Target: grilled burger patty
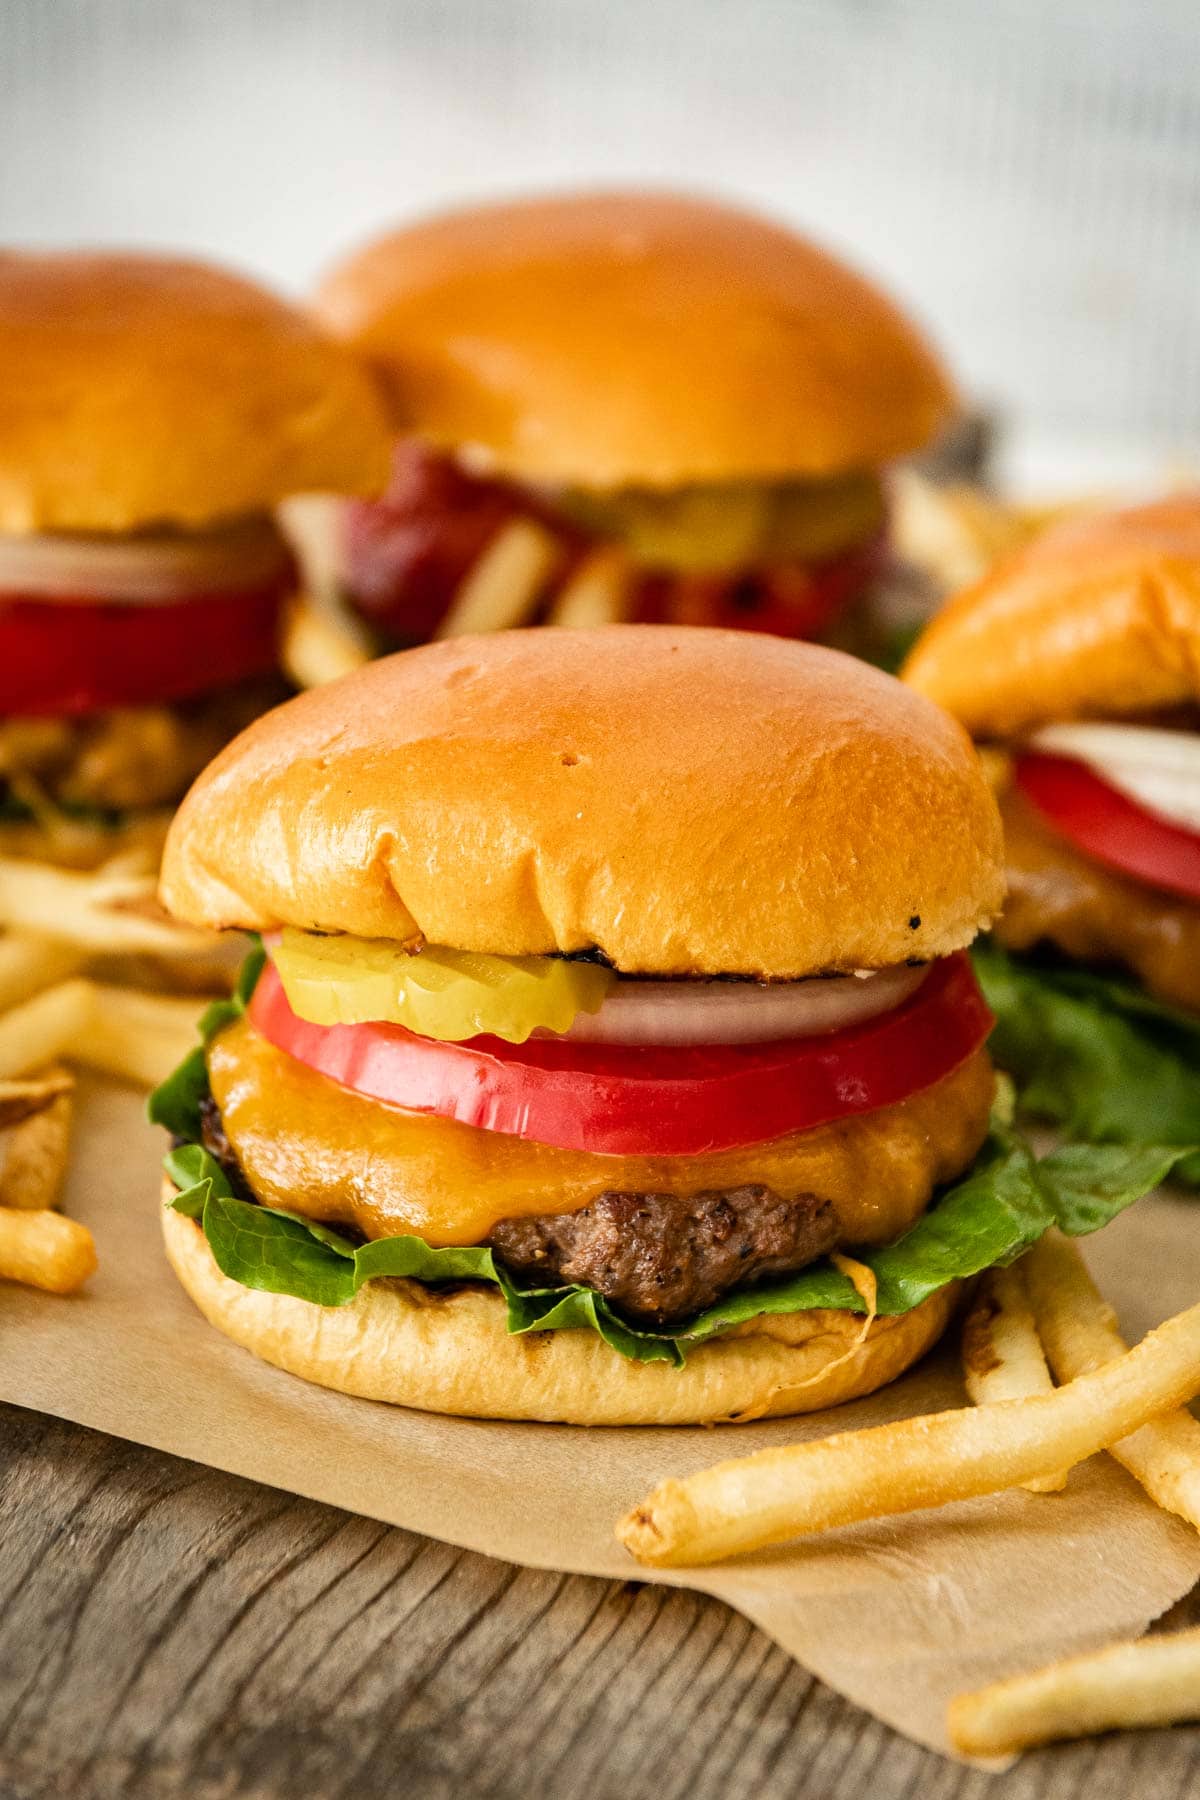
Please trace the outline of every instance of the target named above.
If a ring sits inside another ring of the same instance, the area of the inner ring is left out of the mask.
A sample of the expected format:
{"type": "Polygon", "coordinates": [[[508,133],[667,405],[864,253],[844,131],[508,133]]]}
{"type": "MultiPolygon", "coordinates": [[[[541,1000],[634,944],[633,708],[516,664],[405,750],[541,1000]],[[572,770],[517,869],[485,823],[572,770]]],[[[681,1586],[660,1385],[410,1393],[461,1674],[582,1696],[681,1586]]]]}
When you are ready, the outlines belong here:
{"type": "Polygon", "coordinates": [[[607,1192],[580,1212],[501,1221],[487,1241],[514,1273],[592,1287],[632,1316],[660,1326],[676,1323],[717,1301],[724,1292],[753,1278],[798,1270],[835,1248],[840,1234],[831,1201],[812,1194],[784,1200],[762,1184],[690,1194],[607,1192]]]}
{"type": "Polygon", "coordinates": [[[261,713],[288,696],[285,684],[273,678],[257,678],[214,693],[166,706],[113,709],[71,717],[11,717],[0,720],[0,798],[6,790],[20,801],[22,777],[41,794],[62,807],[124,812],[173,804],[225,744],[261,713]]]}
{"type": "MultiPolygon", "coordinates": [[[[787,1272],[806,1266],[836,1246],[840,1231],[831,1201],[812,1194],[786,1201],[762,1185],[747,1186],[686,1195],[609,1192],[579,1212],[502,1220],[486,1240],[513,1273],[592,1287],[633,1317],[658,1325],[672,1324],[714,1303],[724,1292],[755,1277],[787,1272]]],[[[211,1096],[202,1104],[203,1145],[222,1166],[238,1192],[250,1191],[211,1096]]]]}
{"type": "Polygon", "coordinates": [[[1200,1011],[1200,906],[1184,897],[1162,892],[1084,856],[1044,823],[1030,802],[1013,787],[1001,797],[1007,864],[1008,892],[1003,913],[992,929],[1004,947],[1020,952],[1048,942],[1078,961],[1121,964],[1135,972],[1151,992],[1167,1002],[1200,1011]]]}

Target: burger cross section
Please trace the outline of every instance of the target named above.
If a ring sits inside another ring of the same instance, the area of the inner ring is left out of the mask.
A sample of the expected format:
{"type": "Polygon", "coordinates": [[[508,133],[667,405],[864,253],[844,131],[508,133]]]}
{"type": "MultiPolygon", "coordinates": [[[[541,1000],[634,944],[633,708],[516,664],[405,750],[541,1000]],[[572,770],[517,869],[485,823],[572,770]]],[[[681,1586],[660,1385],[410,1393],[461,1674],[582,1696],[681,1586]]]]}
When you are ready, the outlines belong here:
{"type": "Polygon", "coordinates": [[[163,1226],[174,1269],[210,1320],[268,1360],[332,1387],[436,1410],[593,1423],[675,1422],[804,1410],[869,1391],[908,1366],[944,1329],[963,1279],[1016,1256],[1051,1226],[1089,1231],[1134,1199],[1151,1177],[1138,1166],[1083,1203],[1068,1173],[1034,1157],[1011,1127],[984,1047],[991,1021],[964,949],[1000,906],[999,820],[981,766],[960,728],[889,678],[835,652],[723,632],[628,626],[605,632],[510,633],[403,653],[277,709],[231,744],[186,799],[165,848],[162,895],[178,917],[266,934],[234,1000],[209,1010],[198,1049],[153,1098],[152,1115],[172,1132],[163,1226]],[[717,870],[696,864],[717,825],[717,870]]]}

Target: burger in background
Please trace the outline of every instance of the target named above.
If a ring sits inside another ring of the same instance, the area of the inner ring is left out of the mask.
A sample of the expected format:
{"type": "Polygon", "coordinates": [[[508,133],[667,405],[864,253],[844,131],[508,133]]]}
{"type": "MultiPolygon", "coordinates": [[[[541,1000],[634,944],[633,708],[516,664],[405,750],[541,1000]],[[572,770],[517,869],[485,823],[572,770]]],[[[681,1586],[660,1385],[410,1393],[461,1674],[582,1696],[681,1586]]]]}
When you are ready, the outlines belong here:
{"type": "Polygon", "coordinates": [[[376,368],[392,399],[398,441],[387,495],[345,512],[340,574],[353,604],[386,645],[536,622],[577,625],[629,621],[730,626],[804,638],[825,634],[880,573],[888,549],[884,465],[928,445],[951,417],[955,398],[938,360],[911,323],[868,282],[793,232],[728,206],[670,195],[630,192],[531,199],[450,213],[383,236],[332,270],[317,295],[317,313],[376,368]]]}
{"type": "Polygon", "coordinates": [[[267,1360],[336,1389],[445,1412],[594,1423],[671,1423],[807,1411],[872,1391],[907,1368],[942,1333],[964,1279],[1015,1256],[1051,1226],[1091,1231],[1159,1176],[1163,1158],[1038,1164],[994,1108],[988,1015],[964,950],[1001,905],[1001,836],[993,797],[965,732],[888,676],[836,651],[744,633],[628,626],[457,639],[384,659],[268,714],[225,751],[186,799],[168,838],[161,893],[172,913],[196,925],[261,929],[266,941],[233,1002],[206,1015],[204,1041],[152,1098],[152,1116],[173,1133],[163,1231],[179,1278],[210,1321],[267,1360]]]}
{"type": "MultiPolygon", "coordinates": [[[[955,713],[981,743],[995,748],[1006,841],[1008,897],[991,946],[976,957],[997,1020],[997,1058],[1021,1079],[1026,1107],[1098,1140],[1200,1146],[1200,494],[1193,491],[1133,509],[1101,512],[1055,526],[953,601],[918,642],[902,672],[907,683],[955,713]]],[[[1185,1178],[1200,1181],[1199,1155],[1183,1167],[1185,1178]]]]}
{"type": "Polygon", "coordinates": [[[89,869],[134,850],[156,858],[170,810],[221,745],[285,692],[278,670],[281,613],[298,582],[294,560],[271,515],[276,503],[301,490],[372,493],[386,477],[388,435],[380,399],[354,360],[301,313],[240,277],[197,263],[142,254],[0,253],[0,854],[89,869]]]}

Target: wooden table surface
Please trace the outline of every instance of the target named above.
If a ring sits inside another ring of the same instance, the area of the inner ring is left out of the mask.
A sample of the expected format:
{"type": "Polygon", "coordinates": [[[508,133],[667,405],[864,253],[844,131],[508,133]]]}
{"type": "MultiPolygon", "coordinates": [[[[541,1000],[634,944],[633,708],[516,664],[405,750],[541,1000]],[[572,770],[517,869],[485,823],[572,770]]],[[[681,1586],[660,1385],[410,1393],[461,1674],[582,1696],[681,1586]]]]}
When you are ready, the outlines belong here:
{"type": "MultiPolygon", "coordinates": [[[[920,1750],[815,1682],[758,1631],[718,1602],[680,1591],[518,1569],[16,1408],[0,1407],[0,1791],[1,1798],[143,1796],[150,1800],[316,1800],[488,1795],[523,1800],[715,1800],[719,1797],[903,1800],[1178,1800],[1200,1793],[1200,1728],[1115,1737],[1031,1755],[1002,1778],[965,1769],[920,1750]]],[[[1195,1595],[1168,1622],[1200,1622],[1195,1595]]]]}

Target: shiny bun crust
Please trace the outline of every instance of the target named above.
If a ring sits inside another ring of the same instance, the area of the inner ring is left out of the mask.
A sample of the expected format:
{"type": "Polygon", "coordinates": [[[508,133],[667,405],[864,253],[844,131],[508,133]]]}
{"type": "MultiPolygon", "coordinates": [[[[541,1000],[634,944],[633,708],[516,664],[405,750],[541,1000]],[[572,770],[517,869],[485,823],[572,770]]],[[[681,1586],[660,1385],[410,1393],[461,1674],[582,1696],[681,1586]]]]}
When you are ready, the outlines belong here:
{"type": "Polygon", "coordinates": [[[1200,701],[1200,492],[1190,492],[1135,509],[1095,514],[1051,529],[950,603],[923,634],[902,671],[905,682],[953,712],[977,737],[1003,739],[1051,721],[1129,717],[1200,701]]]}
{"type": "Polygon", "coordinates": [[[242,278],[201,264],[141,255],[2,252],[0,256],[0,532],[127,531],[158,525],[193,527],[270,507],[289,495],[307,491],[374,492],[386,481],[390,425],[371,379],[352,357],[297,310],[242,278]]]}
{"type": "Polygon", "coordinates": [[[928,443],[953,411],[954,396],[937,358],[911,323],[871,284],[792,231],[730,207],[666,194],[630,192],[545,198],[445,214],[380,238],[330,272],[317,297],[317,312],[377,364],[394,393],[397,423],[441,445],[468,448],[494,467],[521,479],[601,488],[754,478],[823,477],[877,465],[928,443]]]}
{"type": "Polygon", "coordinates": [[[209,926],[296,926],[516,955],[599,948],[624,972],[792,977],[942,956],[966,944],[998,912],[1003,892],[1000,817],[977,756],[960,726],[887,675],[836,651],[750,633],[627,625],[591,631],[538,630],[456,639],[391,656],[289,702],[250,726],[199,778],[174,821],[165,848],[161,895],[176,916],[209,926]]]}
{"type": "Polygon", "coordinates": [[[862,1320],[848,1312],[821,1310],[787,1316],[704,1344],[689,1353],[685,1367],[627,1361],[591,1332],[574,1329],[510,1336],[500,1296],[479,1285],[439,1292],[408,1281],[369,1282],[347,1306],[333,1308],[249,1289],[221,1274],[198,1224],[164,1205],[162,1220],[167,1255],[180,1282],[209,1323],[267,1362],[319,1385],[366,1398],[453,1415],[594,1425],[658,1425],[742,1421],[814,1411],[861,1397],[897,1378],[930,1348],[946,1327],[958,1295],[958,1283],[942,1289],[909,1313],[876,1320],[862,1339],[862,1320]]]}

